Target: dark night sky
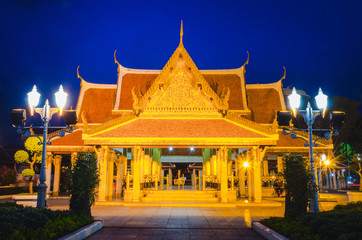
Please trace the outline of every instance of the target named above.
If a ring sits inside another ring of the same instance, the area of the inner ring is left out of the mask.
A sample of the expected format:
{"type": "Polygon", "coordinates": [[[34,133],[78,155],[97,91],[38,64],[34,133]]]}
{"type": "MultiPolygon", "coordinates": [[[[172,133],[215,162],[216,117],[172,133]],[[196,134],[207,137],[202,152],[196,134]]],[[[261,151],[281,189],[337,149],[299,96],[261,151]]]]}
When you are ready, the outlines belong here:
{"type": "Polygon", "coordinates": [[[55,105],[54,94],[61,83],[71,96],[68,107],[75,107],[80,87],[75,70],[79,64],[81,76],[88,82],[101,83],[116,83],[117,67],[114,63],[113,52],[117,49],[117,59],[124,67],[147,69],[162,69],[179,43],[180,20],[184,20],[184,44],[199,69],[223,69],[240,67],[246,60],[246,51],[250,52],[250,61],[246,69],[246,83],[266,83],[278,81],[283,75],[283,65],[287,70],[287,77],[283,84],[305,90],[314,98],[320,86],[329,97],[336,95],[348,97],[361,102],[362,56],[362,1],[356,1],[221,1],[120,1],[102,1],[40,0],[2,0],[0,6],[0,145],[8,145],[18,143],[20,138],[10,126],[9,111],[13,108],[23,108],[27,106],[26,95],[36,83],[43,104],[46,96],[55,105]]]}

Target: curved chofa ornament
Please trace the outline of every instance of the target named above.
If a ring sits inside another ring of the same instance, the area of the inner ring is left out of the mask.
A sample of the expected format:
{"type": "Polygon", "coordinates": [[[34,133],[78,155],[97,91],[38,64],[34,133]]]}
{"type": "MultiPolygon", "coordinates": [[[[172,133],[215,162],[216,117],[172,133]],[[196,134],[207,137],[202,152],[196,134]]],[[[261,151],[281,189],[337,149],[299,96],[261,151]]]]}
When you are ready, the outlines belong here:
{"type": "Polygon", "coordinates": [[[243,68],[243,73],[245,74],[246,71],[245,68],[246,65],[249,64],[249,53],[247,50],[247,59],[245,63],[243,64],[241,68],[243,68]]]}
{"type": "Polygon", "coordinates": [[[87,82],[80,76],[79,71],[79,67],[80,67],[78,64],[77,71],[77,78],[80,79],[81,79],[80,87],[81,86],[82,86],[87,82]]]}
{"type": "Polygon", "coordinates": [[[281,87],[283,87],[282,80],[286,79],[286,69],[283,65],[284,73],[283,77],[279,80],[281,83],[281,87]]]}

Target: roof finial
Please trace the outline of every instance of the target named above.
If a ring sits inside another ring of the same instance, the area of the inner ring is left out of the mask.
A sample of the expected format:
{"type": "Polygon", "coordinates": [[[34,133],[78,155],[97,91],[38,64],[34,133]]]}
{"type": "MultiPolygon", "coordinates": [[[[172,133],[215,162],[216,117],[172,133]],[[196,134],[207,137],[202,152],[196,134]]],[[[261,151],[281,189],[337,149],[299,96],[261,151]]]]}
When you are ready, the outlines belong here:
{"type": "Polygon", "coordinates": [[[82,86],[84,83],[85,82],[83,78],[80,76],[79,71],[79,66],[78,64],[77,71],[77,78],[81,79],[81,81],[80,85],[82,86]]]}
{"type": "Polygon", "coordinates": [[[114,58],[115,64],[116,62],[119,66],[120,65],[116,58],[116,54],[117,50],[115,50],[114,54],[114,58]]]}
{"type": "Polygon", "coordinates": [[[180,44],[184,44],[182,43],[183,33],[183,22],[181,19],[181,23],[180,36],[180,44]]]}
{"type": "Polygon", "coordinates": [[[243,66],[247,65],[248,63],[249,65],[249,52],[247,50],[247,56],[248,54],[247,59],[243,66]]]}

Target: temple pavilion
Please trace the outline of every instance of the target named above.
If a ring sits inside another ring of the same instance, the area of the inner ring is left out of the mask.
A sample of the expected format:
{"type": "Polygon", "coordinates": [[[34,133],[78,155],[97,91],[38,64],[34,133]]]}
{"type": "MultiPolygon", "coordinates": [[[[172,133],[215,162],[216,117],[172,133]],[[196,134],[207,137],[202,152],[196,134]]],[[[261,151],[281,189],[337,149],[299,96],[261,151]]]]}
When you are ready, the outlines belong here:
{"type": "MultiPolygon", "coordinates": [[[[47,167],[47,185],[50,186],[52,164],[54,164],[53,196],[59,193],[60,170],[62,160],[66,155],[73,163],[80,152],[95,152],[98,157],[100,180],[98,190],[97,203],[106,202],[122,202],[126,203],[145,202],[201,202],[236,203],[240,197],[256,202],[261,202],[266,195],[272,195],[267,190],[270,183],[282,169],[282,153],[295,153],[308,155],[308,148],[301,139],[293,139],[284,135],[276,120],[276,112],[287,110],[282,82],[286,74],[278,81],[267,84],[245,84],[245,73],[249,58],[240,68],[219,70],[199,70],[183,45],[183,32],[181,26],[180,43],[162,70],[149,70],[125,68],[117,60],[115,51],[114,58],[118,68],[117,82],[113,84],[99,84],[86,82],[78,73],[81,87],[76,108],[78,119],[73,132],[61,138],[55,138],[48,148],[47,167]]],[[[332,142],[319,141],[315,151],[316,155],[330,152],[333,148],[332,142]]]]}

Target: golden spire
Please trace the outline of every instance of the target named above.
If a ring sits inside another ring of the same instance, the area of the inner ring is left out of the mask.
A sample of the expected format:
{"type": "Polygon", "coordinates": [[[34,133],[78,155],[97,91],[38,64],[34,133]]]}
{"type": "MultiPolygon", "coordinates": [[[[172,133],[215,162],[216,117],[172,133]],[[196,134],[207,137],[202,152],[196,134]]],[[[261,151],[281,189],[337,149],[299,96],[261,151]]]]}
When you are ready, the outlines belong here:
{"type": "Polygon", "coordinates": [[[248,64],[249,64],[249,52],[247,50],[247,56],[248,54],[246,62],[244,63],[243,67],[248,64]]]}
{"type": "Polygon", "coordinates": [[[118,63],[116,64],[120,65],[116,58],[117,49],[116,51],[115,49],[114,55],[114,59],[115,63],[118,63]]]}
{"type": "Polygon", "coordinates": [[[182,41],[183,35],[183,22],[181,19],[181,23],[180,36],[180,45],[184,43],[182,41]]]}

